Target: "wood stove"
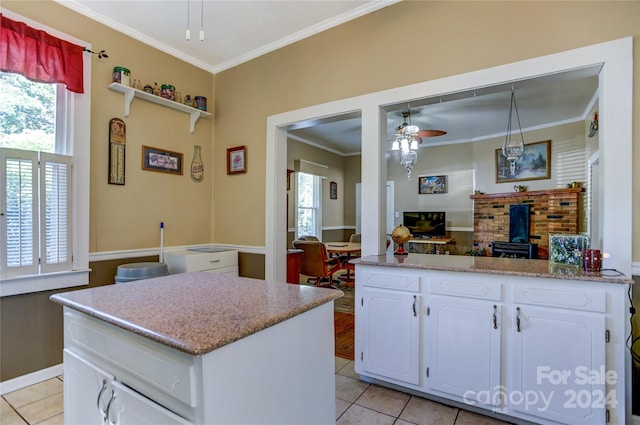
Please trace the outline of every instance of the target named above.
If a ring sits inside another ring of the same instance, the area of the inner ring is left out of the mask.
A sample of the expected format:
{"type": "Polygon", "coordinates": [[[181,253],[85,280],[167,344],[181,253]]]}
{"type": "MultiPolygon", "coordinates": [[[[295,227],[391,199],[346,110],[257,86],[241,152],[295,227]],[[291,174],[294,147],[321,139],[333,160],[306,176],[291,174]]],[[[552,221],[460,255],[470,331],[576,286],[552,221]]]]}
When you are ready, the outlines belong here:
{"type": "Polygon", "coordinates": [[[493,257],[525,258],[532,259],[537,258],[538,245],[529,243],[530,211],[530,205],[526,204],[515,204],[509,206],[509,242],[505,242],[495,241],[491,243],[493,257]]]}

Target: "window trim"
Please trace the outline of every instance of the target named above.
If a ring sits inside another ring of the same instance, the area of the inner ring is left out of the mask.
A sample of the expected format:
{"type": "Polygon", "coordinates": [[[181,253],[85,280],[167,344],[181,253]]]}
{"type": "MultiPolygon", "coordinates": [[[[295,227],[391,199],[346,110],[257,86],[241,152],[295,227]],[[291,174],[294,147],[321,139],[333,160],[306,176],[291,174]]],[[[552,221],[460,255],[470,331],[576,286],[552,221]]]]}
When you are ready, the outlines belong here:
{"type": "Polygon", "coordinates": [[[317,175],[298,171],[296,174],[295,211],[295,235],[296,239],[300,236],[305,236],[299,234],[299,229],[298,225],[299,221],[299,213],[300,209],[312,210],[314,213],[314,230],[313,234],[322,240],[322,177],[317,175]],[[313,207],[300,207],[298,198],[300,185],[299,182],[299,178],[300,174],[305,174],[311,176],[313,179],[313,207]]]}
{"type": "MultiPolygon", "coordinates": [[[[74,93],[64,89],[63,94],[66,98],[66,111],[62,118],[66,124],[66,146],[73,149],[72,168],[72,213],[71,217],[72,235],[72,270],[68,271],[0,278],[0,297],[87,285],[89,278],[89,210],[90,169],[91,89],[91,57],[86,53],[83,57],[83,76],[85,89],[83,94],[74,93]]],[[[66,34],[8,10],[4,9],[2,13],[11,19],[24,22],[30,26],[47,32],[59,38],[92,49],[91,44],[66,34]]]]}

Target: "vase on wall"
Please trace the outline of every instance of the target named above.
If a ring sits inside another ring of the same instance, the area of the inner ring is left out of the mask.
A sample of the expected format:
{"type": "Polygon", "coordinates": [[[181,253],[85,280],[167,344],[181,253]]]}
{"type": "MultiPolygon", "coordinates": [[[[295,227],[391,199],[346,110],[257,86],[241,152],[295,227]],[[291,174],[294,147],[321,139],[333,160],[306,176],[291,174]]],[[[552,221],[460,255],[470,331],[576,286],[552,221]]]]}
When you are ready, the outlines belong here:
{"type": "Polygon", "coordinates": [[[191,165],[191,179],[195,182],[202,182],[204,175],[204,170],[203,163],[201,157],[201,146],[194,145],[194,156],[191,165]]]}

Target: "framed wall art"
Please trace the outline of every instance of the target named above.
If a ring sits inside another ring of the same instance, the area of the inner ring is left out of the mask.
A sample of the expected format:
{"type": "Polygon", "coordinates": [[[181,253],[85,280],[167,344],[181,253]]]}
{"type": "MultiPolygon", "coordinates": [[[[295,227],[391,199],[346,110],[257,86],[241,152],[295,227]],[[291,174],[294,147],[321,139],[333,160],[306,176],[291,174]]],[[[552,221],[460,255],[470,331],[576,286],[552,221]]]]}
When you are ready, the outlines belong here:
{"type": "Polygon", "coordinates": [[[330,199],[337,199],[337,182],[333,181],[331,181],[330,184],[330,199]]]}
{"type": "Polygon", "coordinates": [[[150,171],[154,171],[182,175],[183,173],[183,155],[182,153],[156,148],[142,145],[142,169],[150,171]]]}
{"type": "Polygon", "coordinates": [[[109,163],[108,184],[123,185],[125,184],[125,158],[126,136],[126,125],[124,121],[118,118],[112,118],[109,123],[109,163]]]}
{"type": "Polygon", "coordinates": [[[418,191],[419,194],[443,194],[447,193],[446,176],[444,175],[440,175],[436,176],[419,176],[418,181],[419,190],[418,191]]]}
{"type": "Polygon", "coordinates": [[[547,140],[528,144],[525,144],[524,152],[521,158],[516,161],[515,174],[511,173],[509,161],[503,156],[501,148],[495,150],[496,178],[496,183],[523,181],[528,180],[549,179],[551,176],[551,140],[547,140]]]}
{"type": "Polygon", "coordinates": [[[227,174],[229,175],[233,174],[246,173],[247,159],[246,150],[246,146],[238,146],[238,147],[227,148],[227,174]]]}

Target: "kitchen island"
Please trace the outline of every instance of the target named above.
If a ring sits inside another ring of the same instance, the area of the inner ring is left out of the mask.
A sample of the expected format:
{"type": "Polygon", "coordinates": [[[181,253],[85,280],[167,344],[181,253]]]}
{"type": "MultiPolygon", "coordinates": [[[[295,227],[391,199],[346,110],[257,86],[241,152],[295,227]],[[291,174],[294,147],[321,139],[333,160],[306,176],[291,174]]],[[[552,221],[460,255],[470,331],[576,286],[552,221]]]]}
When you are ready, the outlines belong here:
{"type": "Polygon", "coordinates": [[[625,344],[630,331],[628,293],[632,280],[613,271],[587,273],[578,268],[536,260],[462,256],[410,254],[406,256],[389,255],[363,257],[351,261],[356,267],[356,300],[355,369],[362,379],[510,421],[544,424],[631,424],[631,401],[630,356],[625,344]]]}
{"type": "Polygon", "coordinates": [[[333,300],[341,296],[341,291],[199,272],[173,275],[53,295],[51,300],[64,306],[64,392],[65,423],[100,424],[107,422],[118,424],[262,424],[333,423],[335,419],[333,300]]]}

